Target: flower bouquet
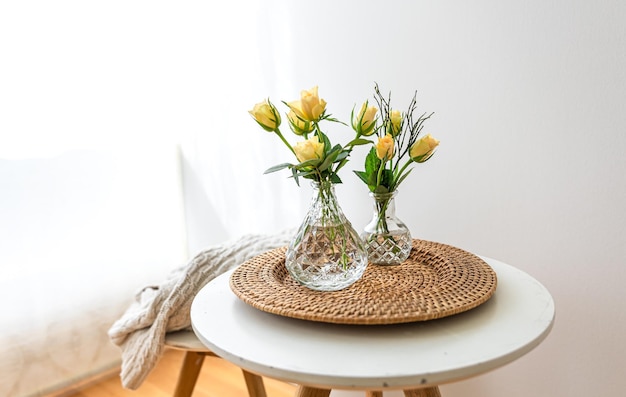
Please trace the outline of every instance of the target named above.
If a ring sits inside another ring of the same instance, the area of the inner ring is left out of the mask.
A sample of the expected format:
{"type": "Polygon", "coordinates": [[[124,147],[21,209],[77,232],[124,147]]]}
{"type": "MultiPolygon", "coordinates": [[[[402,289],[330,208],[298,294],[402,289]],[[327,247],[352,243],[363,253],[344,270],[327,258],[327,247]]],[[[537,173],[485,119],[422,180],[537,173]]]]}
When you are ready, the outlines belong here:
{"type": "MultiPolygon", "coordinates": [[[[380,119],[374,119],[368,125],[367,135],[377,135],[376,143],[370,142],[373,146],[365,158],[365,171],[355,171],[356,175],[367,185],[374,202],[374,211],[372,220],[365,227],[361,236],[367,248],[370,262],[378,264],[399,264],[407,258],[411,249],[411,234],[405,224],[396,217],[394,200],[398,187],[412,171],[411,165],[415,163],[423,163],[431,158],[439,142],[429,134],[419,138],[425,122],[433,113],[413,116],[417,108],[416,93],[413,97],[406,112],[402,112],[391,108],[391,94],[386,98],[381,94],[377,84],[375,86],[375,99],[380,109],[380,119]]],[[[377,109],[365,103],[360,111],[362,117],[357,119],[357,123],[364,119],[371,120],[377,109]]]]}
{"type": "Polygon", "coordinates": [[[298,185],[301,178],[311,180],[313,188],[313,196],[309,210],[304,220],[287,248],[285,265],[293,278],[301,284],[311,289],[327,291],[339,290],[352,284],[361,277],[368,263],[366,250],[358,234],[346,218],[337,201],[334,185],[342,182],[337,172],[345,165],[354,146],[368,144],[372,142],[361,138],[362,133],[357,131],[353,139],[344,145],[337,144],[333,145],[319,125],[323,122],[331,122],[343,124],[326,112],[326,102],[318,96],[318,87],[302,91],[299,100],[284,103],[288,109],[287,118],[290,129],[300,140],[292,146],[280,130],[282,118],[274,104],[268,99],[255,105],[249,112],[261,128],[276,135],[292,153],[297,161],[277,164],[264,172],[268,173],[289,169],[293,178],[298,185]]]}

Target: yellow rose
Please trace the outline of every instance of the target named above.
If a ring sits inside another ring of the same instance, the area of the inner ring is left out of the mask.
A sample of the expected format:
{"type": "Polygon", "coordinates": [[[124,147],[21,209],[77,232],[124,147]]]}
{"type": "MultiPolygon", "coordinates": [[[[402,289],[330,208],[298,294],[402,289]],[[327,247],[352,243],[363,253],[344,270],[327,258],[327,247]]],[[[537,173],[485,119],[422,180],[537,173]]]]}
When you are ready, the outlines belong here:
{"type": "Polygon", "coordinates": [[[401,131],[402,125],[402,115],[400,111],[396,110],[392,110],[390,114],[390,129],[389,133],[390,133],[394,136],[399,135],[397,134],[401,131]]]}
{"type": "Polygon", "coordinates": [[[434,138],[429,134],[416,141],[410,149],[409,153],[412,160],[418,163],[422,163],[426,161],[431,157],[434,152],[435,148],[439,145],[439,141],[434,138]]]}
{"type": "Polygon", "coordinates": [[[281,122],[281,118],[279,113],[273,104],[268,100],[258,103],[249,112],[258,124],[264,129],[271,132],[276,130],[279,126],[281,122]]]}
{"type": "Polygon", "coordinates": [[[301,96],[300,100],[291,102],[287,104],[298,116],[307,121],[318,121],[321,116],[325,111],[326,103],[324,100],[319,98],[318,93],[318,87],[316,86],[309,90],[305,90],[301,91],[301,96]]]}
{"type": "Polygon", "coordinates": [[[312,137],[304,141],[299,142],[295,144],[293,148],[298,161],[303,162],[310,160],[317,159],[322,159],[324,155],[324,144],[320,142],[318,136],[312,136],[312,137]]]}
{"type": "Polygon", "coordinates": [[[394,152],[394,142],[393,138],[390,134],[386,134],[386,135],[380,138],[375,146],[377,157],[381,160],[389,160],[393,156],[394,152]]]}
{"type": "Polygon", "coordinates": [[[313,126],[309,121],[305,121],[299,118],[296,113],[291,109],[287,115],[287,116],[291,129],[295,134],[300,135],[307,134],[313,130],[313,126]]]}
{"type": "Polygon", "coordinates": [[[378,109],[372,106],[368,106],[368,102],[364,102],[358,114],[352,121],[352,126],[355,131],[360,134],[366,136],[373,134],[375,130],[376,116],[378,109]]]}

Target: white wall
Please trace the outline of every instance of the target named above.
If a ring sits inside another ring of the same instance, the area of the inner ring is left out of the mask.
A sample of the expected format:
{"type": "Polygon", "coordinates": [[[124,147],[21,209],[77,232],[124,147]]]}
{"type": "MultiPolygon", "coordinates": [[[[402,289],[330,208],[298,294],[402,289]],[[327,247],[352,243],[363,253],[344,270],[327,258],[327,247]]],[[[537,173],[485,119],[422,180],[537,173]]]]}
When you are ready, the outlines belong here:
{"type": "MultiPolygon", "coordinates": [[[[395,93],[395,97],[408,99],[407,91],[418,88],[423,109],[437,112],[427,129],[443,141],[434,160],[416,169],[402,189],[398,209],[417,237],[443,241],[509,262],[533,275],[549,288],[557,302],[557,319],[553,332],[542,346],[521,360],[489,375],[441,388],[445,396],[491,396],[621,395],[626,384],[622,373],[626,365],[626,316],[623,312],[626,247],[626,161],[624,157],[626,118],[623,106],[626,99],[626,5],[615,2],[492,2],[463,2],[378,8],[375,21],[394,20],[393,26],[386,26],[389,36],[369,30],[367,47],[373,51],[371,62],[332,62],[331,56],[325,60],[331,76],[319,85],[341,87],[342,92],[354,92],[374,79],[395,93]]],[[[328,43],[344,53],[355,46],[361,33],[355,26],[341,40],[331,40],[333,28],[327,34],[328,43]]],[[[364,188],[348,186],[343,191],[347,202],[364,188]]],[[[362,209],[353,212],[354,220],[361,216],[362,209]]],[[[372,1],[362,6],[375,8],[372,1]]]]}
{"type": "MultiPolygon", "coordinates": [[[[526,271],[548,287],[557,302],[557,319],[552,333],[542,345],[522,359],[488,375],[442,387],[444,396],[493,396],[620,395],[626,387],[623,371],[626,366],[626,320],[623,283],[626,277],[626,159],[623,154],[626,143],[626,5],[622,2],[475,1],[471,2],[379,2],[371,1],[321,1],[297,5],[285,2],[269,2],[269,22],[288,26],[289,38],[280,37],[270,57],[283,69],[290,68],[291,90],[283,95],[297,95],[297,90],[318,84],[334,115],[346,120],[353,105],[370,96],[374,80],[391,92],[397,104],[406,106],[414,90],[418,90],[421,110],[436,112],[425,128],[442,141],[439,151],[431,161],[417,168],[401,188],[397,209],[417,237],[445,242],[510,263],[526,271]]],[[[370,213],[364,185],[345,173],[345,184],[338,189],[344,208],[356,225],[363,225],[370,213]]]]}

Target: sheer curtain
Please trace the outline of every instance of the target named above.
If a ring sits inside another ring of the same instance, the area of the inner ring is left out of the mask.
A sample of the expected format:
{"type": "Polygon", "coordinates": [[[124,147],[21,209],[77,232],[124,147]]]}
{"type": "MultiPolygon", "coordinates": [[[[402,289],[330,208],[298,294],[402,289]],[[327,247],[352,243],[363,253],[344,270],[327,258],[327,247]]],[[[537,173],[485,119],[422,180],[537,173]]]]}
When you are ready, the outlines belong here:
{"type": "MultiPolygon", "coordinates": [[[[202,97],[204,106],[197,114],[198,125],[183,143],[185,193],[190,251],[195,251],[206,245],[248,233],[269,233],[297,226],[302,219],[308,202],[309,185],[298,188],[287,172],[267,175],[262,172],[275,164],[293,161],[292,154],[275,135],[259,128],[246,111],[267,97],[281,107],[280,101],[296,99],[299,95],[299,89],[294,89],[291,84],[292,65],[295,61],[285,49],[290,39],[289,20],[280,7],[270,9],[265,2],[249,0],[225,3],[220,6],[220,24],[210,27],[212,35],[226,38],[216,42],[211,40],[211,59],[207,67],[202,97]]],[[[295,138],[284,124],[283,129],[287,138],[293,143],[295,138]]]]}
{"type": "Polygon", "coordinates": [[[292,58],[282,50],[281,42],[289,39],[285,18],[258,0],[239,0],[214,2],[137,2],[115,1],[99,4],[76,1],[3,3],[0,7],[0,49],[5,60],[0,65],[0,102],[3,112],[0,122],[0,158],[39,158],[54,157],[75,150],[115,151],[121,149],[134,151],[139,162],[144,148],[154,145],[181,145],[189,251],[248,232],[268,232],[292,226],[302,215],[306,194],[287,178],[287,174],[263,176],[263,171],[274,164],[291,160],[289,153],[275,137],[257,128],[246,111],[269,95],[276,101],[295,98],[300,90],[289,86],[292,58]]]}
{"type": "Polygon", "coordinates": [[[267,231],[287,225],[294,191],[286,178],[262,177],[263,170],[281,160],[280,148],[270,135],[257,129],[245,111],[272,91],[271,83],[262,83],[262,64],[257,46],[259,5],[257,1],[185,2],[112,1],[101,3],[62,0],[57,2],[34,1],[0,2],[0,272],[0,324],[0,395],[15,397],[52,390],[111,367],[119,360],[119,350],[110,343],[105,332],[126,308],[139,288],[159,282],[197,250],[240,234],[267,231]],[[187,223],[183,209],[182,190],[190,194],[186,201],[187,223]]]}

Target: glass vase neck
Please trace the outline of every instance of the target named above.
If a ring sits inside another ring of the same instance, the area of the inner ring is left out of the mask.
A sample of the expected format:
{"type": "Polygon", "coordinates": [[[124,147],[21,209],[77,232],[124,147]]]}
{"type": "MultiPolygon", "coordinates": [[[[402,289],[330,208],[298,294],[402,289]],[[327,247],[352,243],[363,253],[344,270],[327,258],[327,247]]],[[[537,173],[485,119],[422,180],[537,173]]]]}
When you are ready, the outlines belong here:
{"type": "Polygon", "coordinates": [[[313,181],[312,180],[311,185],[313,188],[318,190],[323,189],[323,190],[334,189],[335,184],[329,181],[325,180],[323,181],[313,181]]]}
{"type": "Polygon", "coordinates": [[[382,193],[371,192],[369,193],[372,198],[378,201],[384,200],[388,200],[394,198],[397,194],[397,190],[394,190],[394,191],[382,193]]]}

